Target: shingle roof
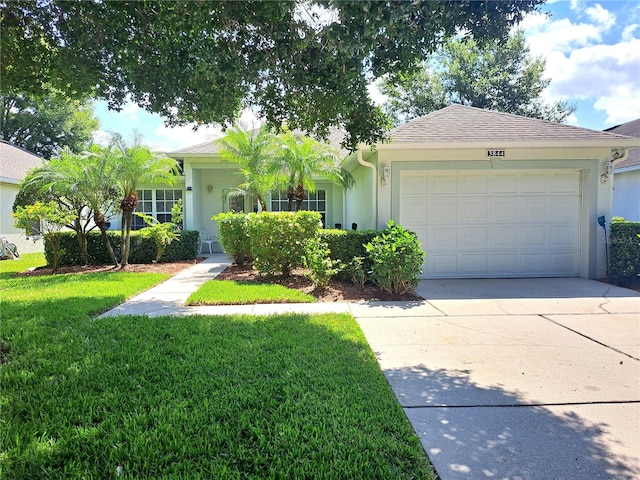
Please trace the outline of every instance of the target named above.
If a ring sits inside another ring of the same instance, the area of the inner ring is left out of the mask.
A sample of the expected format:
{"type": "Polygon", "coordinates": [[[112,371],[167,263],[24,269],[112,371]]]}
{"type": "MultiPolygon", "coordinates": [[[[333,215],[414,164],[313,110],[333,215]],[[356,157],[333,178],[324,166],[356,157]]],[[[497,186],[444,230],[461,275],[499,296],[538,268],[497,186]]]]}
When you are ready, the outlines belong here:
{"type": "Polygon", "coordinates": [[[43,165],[41,158],[21,148],[15,146],[5,141],[0,140],[0,177],[17,181],[24,179],[27,172],[33,168],[38,167],[43,165]]]}
{"type": "MultiPolygon", "coordinates": [[[[192,156],[193,155],[202,155],[206,156],[213,155],[217,155],[219,151],[219,148],[215,141],[211,141],[167,153],[170,157],[179,157],[185,154],[192,156]]],[[[327,141],[328,144],[338,149],[342,157],[345,156],[349,153],[340,146],[346,134],[346,132],[342,130],[333,128],[329,130],[329,135],[327,141]]],[[[301,134],[303,132],[295,131],[296,134],[301,134]]]]}
{"type": "Polygon", "coordinates": [[[611,140],[613,134],[623,139],[628,137],[606,132],[591,130],[579,127],[549,122],[537,119],[461,105],[453,104],[442,109],[412,120],[391,130],[392,143],[428,143],[432,142],[445,143],[486,142],[484,141],[499,142],[541,141],[611,140]]]}
{"type": "MultiPolygon", "coordinates": [[[[604,130],[607,132],[625,135],[636,138],[640,138],[640,119],[638,119],[604,130]]],[[[615,169],[617,170],[632,167],[640,167],[640,148],[629,150],[628,157],[622,162],[616,164],[615,169]]]]}

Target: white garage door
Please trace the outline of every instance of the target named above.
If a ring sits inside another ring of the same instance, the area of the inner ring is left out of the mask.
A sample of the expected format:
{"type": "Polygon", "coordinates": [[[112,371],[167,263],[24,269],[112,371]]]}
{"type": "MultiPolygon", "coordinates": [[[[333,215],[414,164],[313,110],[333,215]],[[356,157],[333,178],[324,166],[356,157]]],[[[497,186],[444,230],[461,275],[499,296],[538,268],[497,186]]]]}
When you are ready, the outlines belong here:
{"type": "Polygon", "coordinates": [[[503,277],[578,276],[580,255],[581,183],[579,171],[509,172],[456,172],[434,173],[403,171],[400,178],[400,224],[417,233],[427,255],[423,276],[429,278],[465,277],[472,278],[503,277]]]}

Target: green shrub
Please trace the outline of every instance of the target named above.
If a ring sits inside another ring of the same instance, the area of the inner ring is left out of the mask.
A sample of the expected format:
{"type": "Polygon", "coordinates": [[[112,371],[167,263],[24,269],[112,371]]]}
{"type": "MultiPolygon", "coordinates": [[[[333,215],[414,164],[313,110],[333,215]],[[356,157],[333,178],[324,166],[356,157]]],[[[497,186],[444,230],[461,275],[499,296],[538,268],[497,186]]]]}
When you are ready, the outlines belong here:
{"type": "Polygon", "coordinates": [[[226,254],[230,255],[239,267],[252,260],[251,250],[251,245],[248,230],[248,219],[247,214],[230,212],[228,213],[221,213],[211,218],[218,223],[219,231],[219,242],[226,254]]]}
{"type": "Polygon", "coordinates": [[[623,285],[628,285],[640,276],[640,240],[638,236],[640,233],[640,222],[629,222],[622,219],[615,218],[611,223],[609,241],[610,245],[609,252],[609,263],[608,276],[612,280],[623,285]]]}
{"type": "Polygon", "coordinates": [[[262,274],[272,274],[279,272],[283,275],[288,275],[291,269],[303,265],[304,247],[307,242],[318,235],[321,224],[321,213],[310,211],[299,211],[297,212],[265,212],[248,214],[248,230],[250,238],[251,250],[254,261],[254,268],[262,274]]]}
{"type": "Polygon", "coordinates": [[[373,263],[371,277],[374,282],[382,289],[393,294],[405,294],[417,286],[424,259],[424,254],[422,247],[415,234],[406,230],[401,226],[390,221],[384,231],[370,242],[365,247],[373,263]]]}
{"type": "MultiPolygon", "coordinates": [[[[199,235],[197,231],[182,230],[179,239],[169,244],[160,258],[160,262],[168,262],[180,260],[196,259],[199,243],[199,235]]],[[[152,263],[156,257],[158,251],[152,238],[146,238],[137,231],[133,231],[131,239],[131,249],[129,263],[152,263]]],[[[60,233],[61,240],[59,265],[82,265],[82,258],[75,232],[66,231],[60,233]]],[[[99,232],[94,231],[89,233],[87,237],[87,247],[89,255],[89,263],[93,265],[103,265],[110,264],[111,260],[99,232]]],[[[108,231],[107,235],[112,246],[117,253],[120,243],[120,231],[108,231]]],[[[52,264],[52,252],[50,243],[45,240],[45,255],[48,265],[52,264]]]]}
{"type": "Polygon", "coordinates": [[[308,276],[312,281],[316,290],[322,290],[327,287],[328,283],[335,274],[341,270],[341,264],[340,260],[332,260],[330,257],[330,251],[326,243],[321,239],[316,237],[309,240],[305,245],[304,266],[310,269],[308,276]]]}
{"type": "Polygon", "coordinates": [[[327,244],[330,251],[330,256],[332,260],[339,260],[346,267],[336,274],[336,278],[348,281],[354,280],[354,275],[359,276],[362,272],[367,276],[371,270],[372,264],[365,248],[366,244],[371,242],[380,232],[373,230],[348,231],[336,229],[322,230],[321,237],[327,244]],[[354,263],[355,258],[361,258],[360,263],[354,263]]]}

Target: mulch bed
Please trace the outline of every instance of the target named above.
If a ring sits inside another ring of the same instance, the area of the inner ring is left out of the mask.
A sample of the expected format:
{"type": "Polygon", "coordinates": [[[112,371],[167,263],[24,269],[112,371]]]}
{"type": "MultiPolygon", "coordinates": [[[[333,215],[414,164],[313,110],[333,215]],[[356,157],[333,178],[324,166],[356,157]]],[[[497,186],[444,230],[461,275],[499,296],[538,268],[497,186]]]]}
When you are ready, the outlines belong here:
{"type": "MultiPolygon", "coordinates": [[[[332,280],[327,288],[322,291],[315,291],[310,279],[306,278],[304,269],[295,269],[287,278],[280,275],[268,276],[261,276],[249,266],[239,267],[234,264],[220,274],[217,279],[249,282],[278,284],[313,295],[320,302],[359,301],[416,301],[422,298],[412,293],[401,295],[392,295],[369,283],[362,288],[351,282],[332,280]]],[[[76,274],[106,272],[117,272],[121,271],[151,273],[160,273],[174,275],[187,268],[203,261],[205,257],[201,257],[194,260],[188,260],[154,264],[129,264],[125,269],[115,268],[111,265],[60,266],[55,274],[59,275],[72,273],[76,274]]],[[[54,274],[50,267],[39,267],[35,269],[15,274],[19,276],[29,276],[50,275],[54,274]]]]}
{"type": "MultiPolygon", "coordinates": [[[[124,269],[116,268],[112,265],[90,265],[60,266],[55,274],[65,274],[72,273],[76,274],[106,272],[118,272],[123,271],[130,272],[153,273],[158,273],[174,275],[185,269],[203,261],[205,257],[201,257],[194,260],[188,260],[176,261],[168,263],[146,264],[129,264],[124,269]]],[[[18,276],[29,276],[50,275],[54,274],[52,268],[48,267],[38,267],[36,269],[16,274],[18,276]]]]}
{"type": "Polygon", "coordinates": [[[217,279],[249,282],[277,284],[313,295],[320,302],[361,301],[416,301],[422,298],[412,293],[401,295],[392,295],[369,283],[362,287],[358,286],[351,282],[336,280],[331,280],[328,287],[321,291],[315,291],[311,280],[306,277],[304,269],[294,269],[288,277],[278,275],[261,277],[251,266],[240,267],[234,264],[220,274],[217,279]]]}

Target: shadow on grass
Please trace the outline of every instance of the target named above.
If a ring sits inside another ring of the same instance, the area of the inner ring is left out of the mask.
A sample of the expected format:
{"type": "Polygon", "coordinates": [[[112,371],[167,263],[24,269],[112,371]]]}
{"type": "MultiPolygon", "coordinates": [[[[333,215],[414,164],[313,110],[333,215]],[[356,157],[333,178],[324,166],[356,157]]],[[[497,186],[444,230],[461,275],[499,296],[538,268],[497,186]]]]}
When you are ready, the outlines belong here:
{"type": "Polygon", "coordinates": [[[611,445],[617,443],[616,448],[633,455],[633,445],[624,445],[620,439],[613,440],[609,435],[609,424],[591,422],[584,414],[606,408],[613,409],[621,417],[628,416],[629,423],[622,422],[625,428],[638,428],[632,405],[623,413],[624,405],[583,405],[545,406],[524,404],[517,394],[498,388],[480,387],[469,380],[469,371],[440,369],[436,370],[417,367],[386,370],[385,374],[415,428],[432,463],[443,479],[485,479],[503,478],[529,480],[544,478],[588,479],[593,480],[606,479],[629,480],[638,478],[640,471],[639,458],[611,452],[611,445]]]}
{"type": "Polygon", "coordinates": [[[2,369],[3,428],[0,467],[7,478],[49,478],[56,476],[104,478],[114,474],[115,465],[124,460],[126,476],[152,478],[433,478],[429,464],[353,317],[345,315],[302,315],[210,317],[114,317],[92,321],[81,315],[68,318],[64,328],[53,328],[59,318],[53,311],[67,307],[53,304],[50,313],[33,324],[40,336],[37,342],[26,342],[15,324],[16,357],[2,369]]]}

